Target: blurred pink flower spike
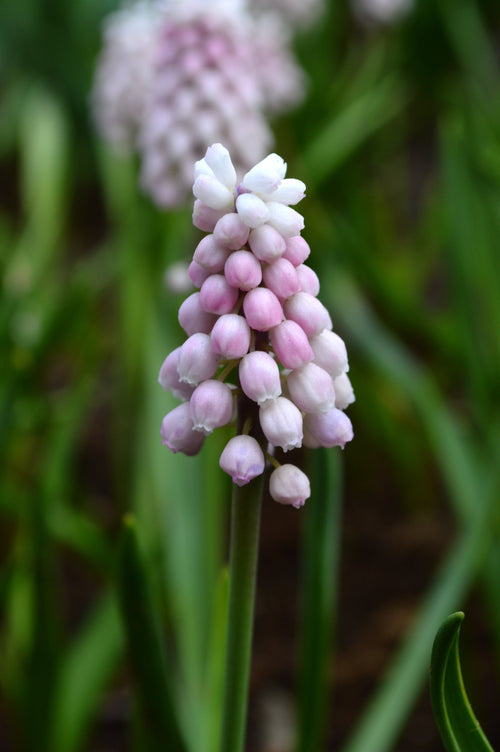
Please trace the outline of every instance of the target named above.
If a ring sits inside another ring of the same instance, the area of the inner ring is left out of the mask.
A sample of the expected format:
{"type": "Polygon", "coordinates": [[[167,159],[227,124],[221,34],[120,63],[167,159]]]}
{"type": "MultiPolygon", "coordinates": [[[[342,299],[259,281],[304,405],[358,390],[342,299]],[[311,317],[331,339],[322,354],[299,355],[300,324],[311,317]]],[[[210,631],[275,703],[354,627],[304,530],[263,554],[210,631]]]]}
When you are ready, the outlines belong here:
{"type": "MultiPolygon", "coordinates": [[[[212,231],[216,221],[215,213],[229,211],[237,173],[248,173],[249,190],[259,199],[262,190],[268,199],[294,205],[300,199],[302,182],[279,180],[287,165],[274,154],[254,172],[249,168],[264,157],[274,140],[267,119],[299,104],[305,94],[305,76],[292,51],[290,19],[297,14],[268,13],[269,8],[237,1],[153,0],[132,2],[105,19],[103,47],[97,62],[92,97],[93,114],[98,129],[105,140],[123,151],[138,151],[141,159],[140,184],[158,206],[168,208],[182,204],[188,196],[193,177],[193,165],[207,148],[203,169],[196,170],[194,194],[208,209],[195,206],[193,221],[203,231],[212,231]],[[216,141],[223,141],[231,150],[232,160],[228,150],[216,141]]],[[[305,6],[317,5],[319,0],[307,0],[305,6]]],[[[301,13],[301,26],[311,14],[301,13]]]]}

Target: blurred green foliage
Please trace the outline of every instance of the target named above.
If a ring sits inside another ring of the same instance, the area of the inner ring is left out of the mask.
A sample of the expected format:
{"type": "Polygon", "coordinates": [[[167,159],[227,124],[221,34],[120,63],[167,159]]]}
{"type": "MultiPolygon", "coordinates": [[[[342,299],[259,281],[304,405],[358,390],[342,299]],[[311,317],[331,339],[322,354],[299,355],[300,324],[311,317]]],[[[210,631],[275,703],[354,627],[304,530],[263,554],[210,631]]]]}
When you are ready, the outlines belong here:
{"type": "MultiPolygon", "coordinates": [[[[175,316],[180,297],[164,293],[162,272],[171,261],[189,258],[195,242],[189,207],[167,215],[153,208],[137,188],[137,164],[108,153],[93,132],[87,105],[102,17],[117,4],[100,0],[20,0],[0,5],[0,268],[1,272],[0,331],[1,567],[0,690],[12,744],[23,750],[74,752],[87,748],[110,688],[129,687],[124,646],[129,640],[132,669],[142,648],[133,606],[140,576],[147,579],[155,614],[162,622],[160,679],[186,750],[214,752],[218,744],[227,584],[223,567],[229,484],[217,467],[224,436],[213,436],[198,458],[173,457],[159,445],[159,423],[172,404],[155,382],[164,355],[183,340],[175,316]],[[116,573],[121,516],[132,509],[142,544],[116,573]],[[123,616],[115,596],[119,581],[123,616]]],[[[415,621],[344,749],[350,752],[382,752],[393,748],[424,683],[433,635],[449,611],[462,606],[471,588],[479,584],[498,660],[500,653],[499,455],[500,451],[500,83],[498,56],[500,9],[496,0],[417,0],[410,14],[396,26],[360,28],[346,1],[331,0],[320,23],[296,40],[296,50],[309,78],[308,98],[300,109],[276,123],[276,149],[289,162],[289,174],[305,180],[309,191],[302,207],[314,265],[322,281],[321,295],[350,350],[352,379],[359,399],[351,412],[357,440],[348,448],[344,486],[352,489],[372,453],[386,464],[373,479],[374,504],[385,492],[377,488],[390,475],[409,514],[417,514],[422,504],[437,511],[445,502],[456,519],[457,540],[443,541],[443,559],[422,599],[415,621]]],[[[339,558],[340,464],[337,456],[317,459],[312,469],[315,494],[304,514],[297,752],[322,751],[330,683],[339,558]]],[[[144,682],[138,679],[138,703],[131,712],[137,750],[155,746],[141,722],[144,682]]],[[[149,602],[135,614],[151,627],[149,602]]]]}

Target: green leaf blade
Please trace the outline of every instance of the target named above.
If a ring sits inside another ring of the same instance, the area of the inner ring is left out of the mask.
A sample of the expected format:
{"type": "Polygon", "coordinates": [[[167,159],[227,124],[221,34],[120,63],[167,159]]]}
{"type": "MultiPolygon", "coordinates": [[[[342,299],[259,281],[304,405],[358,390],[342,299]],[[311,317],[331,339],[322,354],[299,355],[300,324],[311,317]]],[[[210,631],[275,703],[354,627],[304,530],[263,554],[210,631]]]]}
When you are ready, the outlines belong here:
{"type": "Polygon", "coordinates": [[[459,633],[464,616],[463,612],[456,612],[446,619],[438,631],[434,641],[431,660],[430,689],[433,712],[444,744],[448,752],[494,752],[477,721],[466,693],[461,670],[459,652],[459,633]]]}

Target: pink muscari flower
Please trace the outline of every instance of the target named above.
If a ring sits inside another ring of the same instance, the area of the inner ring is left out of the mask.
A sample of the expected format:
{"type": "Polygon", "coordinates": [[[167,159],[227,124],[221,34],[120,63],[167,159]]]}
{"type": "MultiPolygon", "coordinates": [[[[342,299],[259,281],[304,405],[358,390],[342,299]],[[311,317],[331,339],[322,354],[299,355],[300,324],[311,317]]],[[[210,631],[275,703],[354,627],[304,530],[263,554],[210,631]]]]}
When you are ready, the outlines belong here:
{"type": "Polygon", "coordinates": [[[235,204],[237,212],[244,223],[250,228],[256,228],[265,223],[269,217],[269,210],[266,202],[253,193],[242,193],[237,198],[235,204]]]}
{"type": "MultiPolygon", "coordinates": [[[[209,167],[216,179],[232,192],[237,180],[237,175],[228,150],[221,143],[216,143],[209,147],[206,151],[203,162],[209,167]]],[[[196,166],[195,164],[195,177],[196,175],[196,166]]]]}
{"type": "Polygon", "coordinates": [[[280,302],[274,293],[270,290],[264,287],[257,287],[246,293],[243,303],[243,309],[247,320],[251,328],[263,332],[267,331],[280,323],[283,317],[283,311],[280,302]]]}
{"type": "Polygon", "coordinates": [[[193,225],[199,229],[206,232],[213,232],[218,221],[221,217],[225,216],[225,212],[220,210],[215,210],[208,206],[198,199],[196,199],[193,206],[193,211],[192,215],[193,225]]]}
{"type": "Polygon", "coordinates": [[[220,356],[213,352],[209,335],[204,333],[195,333],[188,338],[180,348],[177,365],[177,369],[180,382],[193,386],[197,386],[201,382],[212,377],[215,373],[219,364],[220,356]]]}
{"type": "Polygon", "coordinates": [[[303,431],[303,424],[301,412],[295,404],[290,400],[281,396],[274,400],[268,401],[260,407],[259,414],[259,419],[261,427],[266,437],[270,444],[281,447],[285,453],[293,448],[298,448],[302,445],[303,431]]]}
{"type": "Polygon", "coordinates": [[[217,223],[214,228],[214,236],[217,242],[223,247],[235,251],[240,249],[244,246],[248,239],[250,229],[243,221],[239,215],[235,213],[227,213],[217,223]]]}
{"type": "Polygon", "coordinates": [[[204,434],[193,430],[193,423],[190,412],[190,406],[187,401],[175,408],[166,415],[162,422],[161,428],[162,444],[167,446],[174,453],[181,452],[189,456],[195,456],[200,450],[204,441],[204,434]]]}
{"type": "Polygon", "coordinates": [[[251,334],[250,328],[246,320],[243,316],[235,314],[224,314],[218,318],[211,332],[211,342],[213,351],[218,354],[227,359],[234,359],[241,358],[247,354],[249,349],[251,334]]]}
{"type": "Polygon", "coordinates": [[[209,271],[193,260],[190,264],[188,268],[188,275],[194,286],[200,288],[205,280],[212,274],[209,271]]]}
{"type": "Polygon", "coordinates": [[[198,332],[209,334],[218,318],[215,315],[207,312],[200,307],[200,292],[195,292],[185,299],[179,308],[178,317],[179,323],[186,333],[190,336],[198,332]]]}
{"type": "Polygon", "coordinates": [[[346,347],[344,342],[341,337],[334,332],[326,329],[310,338],[309,342],[314,354],[313,362],[320,366],[330,374],[334,380],[343,373],[348,370],[348,361],[346,347]]]}
{"type": "Polygon", "coordinates": [[[269,215],[267,222],[279,232],[285,239],[296,236],[304,227],[304,219],[296,210],[278,201],[269,201],[267,204],[269,215]]]}
{"type": "Polygon", "coordinates": [[[160,384],[165,391],[171,391],[174,397],[181,400],[188,400],[194,390],[194,386],[180,382],[177,367],[181,347],[178,347],[167,356],[160,369],[158,380],[160,384]]]}
{"type": "Polygon", "coordinates": [[[287,386],[290,397],[299,408],[305,412],[317,414],[327,412],[336,405],[334,385],[332,379],[328,373],[318,366],[313,363],[307,363],[299,368],[291,371],[287,376],[287,386]]]}
{"type": "Polygon", "coordinates": [[[251,231],[248,240],[250,248],[259,261],[271,262],[279,258],[285,250],[286,245],[283,236],[274,228],[269,225],[264,223],[257,227],[251,231]]]}
{"type": "Polygon", "coordinates": [[[229,285],[224,275],[218,274],[213,274],[204,281],[200,290],[200,305],[207,312],[221,315],[232,311],[238,298],[238,290],[229,285]]]}
{"type": "Polygon", "coordinates": [[[326,413],[318,414],[306,414],[304,418],[304,435],[303,440],[304,446],[311,448],[316,448],[320,446],[328,448],[339,446],[343,449],[346,443],[352,440],[353,434],[352,423],[346,414],[339,409],[334,408],[326,413]]]}
{"type": "Polygon", "coordinates": [[[256,439],[247,435],[238,435],[229,440],[220,457],[219,463],[221,468],[231,476],[233,482],[240,486],[244,485],[263,473],[265,465],[265,459],[262,449],[256,439]]]}
{"type": "Polygon", "coordinates": [[[240,362],[239,367],[239,377],[241,388],[246,395],[260,406],[264,405],[270,400],[274,400],[282,394],[279,368],[276,362],[268,353],[261,351],[254,351],[245,355],[240,362]]]}
{"type": "Polygon", "coordinates": [[[344,410],[355,401],[355,398],[352,386],[349,378],[346,373],[342,373],[334,379],[335,396],[335,406],[340,409],[344,410]]]}
{"type": "Polygon", "coordinates": [[[270,154],[251,169],[243,178],[242,185],[246,190],[261,197],[265,202],[276,202],[286,205],[298,203],[305,195],[305,185],[302,181],[291,178],[285,178],[287,166],[283,159],[278,154],[270,154]]]}
{"type": "Polygon", "coordinates": [[[306,334],[299,324],[290,319],[282,322],[277,326],[270,330],[270,338],[273,349],[282,365],[286,368],[294,369],[302,366],[313,359],[314,354],[306,334]]]}
{"type": "Polygon", "coordinates": [[[300,289],[304,292],[306,292],[314,296],[318,296],[320,289],[320,283],[317,274],[308,266],[304,264],[301,264],[296,267],[296,271],[300,284],[300,289]]]}
{"type": "Polygon", "coordinates": [[[199,384],[194,391],[189,402],[190,413],[193,423],[193,430],[201,432],[206,435],[210,434],[215,428],[224,426],[232,420],[233,414],[233,396],[230,387],[226,384],[218,380],[208,379],[199,384]]]}
{"type": "Polygon", "coordinates": [[[193,255],[193,260],[198,264],[211,273],[221,272],[230,252],[228,248],[221,245],[213,234],[205,236],[198,244],[193,255]]]}
{"type": "Polygon", "coordinates": [[[241,250],[233,253],[229,256],[225,264],[224,271],[226,279],[231,286],[240,289],[244,291],[248,291],[258,286],[262,280],[262,268],[260,263],[253,253],[245,250],[241,250]]]}
{"type": "Polygon", "coordinates": [[[301,181],[294,179],[289,179],[287,178],[282,180],[280,184],[267,198],[269,201],[281,203],[287,205],[294,205],[300,202],[305,196],[305,184],[301,181]]]}
{"type": "Polygon", "coordinates": [[[267,196],[276,190],[285,177],[287,166],[282,157],[274,153],[270,154],[249,170],[243,178],[242,185],[250,192],[267,196]]]}
{"type": "Polygon", "coordinates": [[[279,257],[276,261],[265,266],[263,270],[263,277],[265,285],[281,300],[285,300],[297,292],[301,290],[301,281],[295,268],[288,260],[279,257]]]}
{"type": "Polygon", "coordinates": [[[299,235],[297,235],[286,239],[285,246],[285,250],[282,257],[288,260],[296,267],[303,263],[307,259],[310,254],[310,248],[307,242],[299,235]]]}
{"type": "Polygon", "coordinates": [[[224,210],[228,211],[232,208],[233,202],[233,198],[232,191],[220,182],[214,175],[206,174],[201,174],[195,180],[193,187],[193,194],[207,206],[215,210],[224,210]]]}
{"type": "Polygon", "coordinates": [[[284,464],[274,470],[270,477],[270,483],[269,488],[271,497],[279,503],[299,508],[304,505],[306,499],[310,497],[311,492],[309,479],[305,473],[295,466],[291,464],[284,464]]]}
{"type": "Polygon", "coordinates": [[[309,337],[319,333],[323,330],[332,328],[332,324],[330,316],[327,310],[317,298],[303,291],[297,293],[287,300],[284,305],[284,310],[286,317],[293,320],[298,323],[309,337]]]}

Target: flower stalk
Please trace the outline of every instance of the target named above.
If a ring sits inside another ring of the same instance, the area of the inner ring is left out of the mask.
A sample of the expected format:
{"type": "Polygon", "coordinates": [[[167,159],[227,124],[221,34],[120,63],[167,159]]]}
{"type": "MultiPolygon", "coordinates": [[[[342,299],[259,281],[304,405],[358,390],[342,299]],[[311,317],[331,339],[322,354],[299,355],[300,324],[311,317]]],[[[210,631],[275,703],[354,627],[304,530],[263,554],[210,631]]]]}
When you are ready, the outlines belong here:
{"type": "Polygon", "coordinates": [[[221,752],[242,752],[244,745],[247,710],[253,628],[262,495],[264,475],[260,475],[248,484],[241,486],[233,485],[231,520],[231,534],[228,624],[226,651],[226,665],[221,752]]]}
{"type": "MultiPolygon", "coordinates": [[[[250,482],[242,485],[233,484],[230,542],[228,621],[227,633],[221,752],[243,752],[245,739],[255,602],[261,512],[265,473],[261,473],[250,482]]],[[[265,441],[256,419],[256,405],[242,394],[238,401],[238,428],[245,426],[254,418],[251,432],[262,448],[265,441]]]]}

